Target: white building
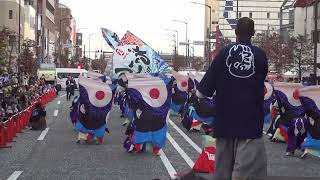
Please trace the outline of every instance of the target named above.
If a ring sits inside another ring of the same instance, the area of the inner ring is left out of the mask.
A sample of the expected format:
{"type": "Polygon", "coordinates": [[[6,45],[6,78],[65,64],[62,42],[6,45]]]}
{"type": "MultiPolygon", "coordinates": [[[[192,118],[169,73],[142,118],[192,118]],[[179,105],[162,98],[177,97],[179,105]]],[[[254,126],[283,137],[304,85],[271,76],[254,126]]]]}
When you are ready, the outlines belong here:
{"type": "MultiPolygon", "coordinates": [[[[297,0],[295,6],[296,4],[295,10],[294,29],[294,33],[297,35],[302,35],[307,37],[307,39],[311,39],[312,35],[312,31],[314,30],[314,5],[312,0],[302,0],[304,1],[297,0]]],[[[320,23],[318,25],[318,29],[320,29],[320,23]]],[[[320,10],[320,7],[317,8],[320,10]]],[[[320,18],[319,21],[320,22],[320,18]]]]}
{"type": "MultiPolygon", "coordinates": [[[[294,22],[295,20],[294,31],[295,35],[301,35],[306,36],[308,40],[312,41],[313,40],[312,35],[315,29],[315,25],[314,23],[315,21],[314,16],[315,18],[314,9],[314,1],[312,0],[297,0],[295,4],[295,17],[294,22]]],[[[318,28],[318,34],[320,34],[319,32],[320,28],[320,4],[318,4],[318,16],[317,14],[318,20],[318,25],[317,30],[318,28]]],[[[317,63],[320,64],[320,44],[318,41],[317,50],[317,63]]],[[[320,70],[318,67],[317,76],[320,76],[320,70]]]]}
{"type": "MultiPolygon", "coordinates": [[[[286,6],[288,5],[293,7],[294,0],[238,0],[238,17],[249,17],[255,21],[255,29],[257,33],[262,32],[271,31],[280,31],[280,18],[281,16],[280,9],[283,4],[286,6]]],[[[219,0],[219,26],[222,33],[224,37],[235,41],[235,30],[237,19],[237,0],[219,0]]],[[[282,16],[283,21],[282,22],[283,25],[292,25],[289,27],[293,29],[294,15],[294,10],[287,9],[283,11],[282,16]]]]}
{"type": "Polygon", "coordinates": [[[36,18],[35,20],[36,15],[36,11],[34,7],[33,8],[33,3],[30,2],[32,1],[27,1],[25,2],[24,15],[25,13],[24,20],[24,39],[27,39],[35,41],[35,24],[36,18]]]}

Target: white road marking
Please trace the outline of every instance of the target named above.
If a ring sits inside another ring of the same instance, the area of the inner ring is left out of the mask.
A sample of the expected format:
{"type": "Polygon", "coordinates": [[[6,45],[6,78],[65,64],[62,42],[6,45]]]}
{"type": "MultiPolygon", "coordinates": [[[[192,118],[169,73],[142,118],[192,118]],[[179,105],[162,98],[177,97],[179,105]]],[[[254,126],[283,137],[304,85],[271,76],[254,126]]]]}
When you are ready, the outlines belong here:
{"type": "Polygon", "coordinates": [[[68,94],[64,94],[58,97],[60,97],[61,98],[66,96],[68,94]]]}
{"type": "Polygon", "coordinates": [[[53,116],[57,117],[56,116],[58,115],[59,111],[60,110],[55,110],[53,116]]]}
{"type": "Polygon", "coordinates": [[[57,101],[57,104],[60,105],[61,101],[57,101]]]}
{"type": "Polygon", "coordinates": [[[185,152],[177,143],[168,132],[167,134],[167,138],[177,151],[186,162],[192,169],[194,165],[194,163],[191,159],[185,152]]]}
{"type": "Polygon", "coordinates": [[[45,137],[49,129],[50,128],[45,128],[47,129],[43,130],[37,140],[39,141],[44,140],[45,137]]]}
{"type": "Polygon", "coordinates": [[[190,139],[178,126],[170,119],[168,119],[168,121],[171,125],[172,127],[173,125],[174,129],[176,129],[177,132],[190,144],[197,152],[201,154],[202,150],[199,146],[190,139]]]}
{"type": "Polygon", "coordinates": [[[14,180],[18,179],[18,177],[24,172],[22,171],[14,171],[11,175],[7,180],[14,180]]]}
{"type": "Polygon", "coordinates": [[[160,158],[163,163],[165,166],[171,178],[172,179],[176,179],[176,176],[174,176],[178,173],[176,171],[170,162],[165,154],[161,149],[160,151],[160,158]]]}

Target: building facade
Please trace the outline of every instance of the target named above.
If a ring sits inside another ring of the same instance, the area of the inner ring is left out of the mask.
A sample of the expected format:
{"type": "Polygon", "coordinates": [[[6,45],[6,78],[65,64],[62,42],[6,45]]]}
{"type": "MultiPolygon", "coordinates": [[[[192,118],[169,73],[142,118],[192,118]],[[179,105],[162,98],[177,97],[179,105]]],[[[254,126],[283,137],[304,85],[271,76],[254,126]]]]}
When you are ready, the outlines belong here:
{"type": "Polygon", "coordinates": [[[36,18],[36,10],[34,6],[33,5],[33,1],[31,0],[27,0],[29,1],[25,1],[24,8],[24,39],[35,41],[36,28],[35,24],[36,18]]]}
{"type": "Polygon", "coordinates": [[[24,16],[25,18],[24,11],[25,7],[24,4],[24,0],[0,0],[0,26],[1,30],[5,27],[9,33],[8,41],[6,49],[9,55],[6,59],[6,62],[8,62],[10,67],[14,72],[18,72],[18,61],[17,61],[21,48],[19,48],[19,40],[20,42],[20,46],[23,42],[24,36],[24,16]],[[20,26],[19,23],[19,13],[20,15],[20,26]],[[20,14],[19,11],[19,7],[20,9],[20,14]],[[19,32],[20,30],[20,34],[19,36],[19,32]]]}
{"type": "Polygon", "coordinates": [[[237,18],[245,17],[249,17],[255,21],[255,29],[257,33],[270,32],[280,32],[280,25],[284,31],[293,31],[294,16],[294,12],[293,5],[294,0],[232,0],[219,0],[219,27],[224,37],[229,39],[234,42],[236,39],[235,33],[234,31],[236,26],[237,18]]]}
{"type": "Polygon", "coordinates": [[[56,47],[58,52],[59,50],[61,54],[61,55],[65,55],[69,58],[71,58],[74,53],[73,51],[73,47],[75,42],[75,35],[74,35],[76,30],[73,30],[76,28],[74,19],[73,19],[70,8],[60,3],[57,9],[57,13],[55,21],[56,21],[56,30],[58,33],[57,46],[58,44],[60,45],[56,47]]]}
{"type": "MultiPolygon", "coordinates": [[[[295,20],[294,27],[294,33],[297,35],[302,35],[306,37],[308,38],[306,39],[312,39],[312,33],[314,30],[314,5],[314,1],[312,0],[308,0],[304,1],[298,0],[295,4],[295,17],[294,22],[295,20]]],[[[318,8],[318,10],[320,16],[320,5],[318,8]]],[[[320,23],[319,24],[318,25],[318,29],[320,29],[320,23]]],[[[318,17],[318,22],[320,22],[320,20],[320,18],[318,17]]]]}
{"type": "MultiPolygon", "coordinates": [[[[314,39],[313,34],[315,30],[315,17],[317,17],[318,24],[317,25],[318,36],[320,37],[320,2],[318,5],[318,14],[316,15],[314,9],[315,11],[315,1],[313,0],[297,0],[295,4],[295,17],[294,22],[295,20],[294,27],[294,31],[295,35],[300,35],[305,36],[308,41],[310,41],[314,42],[314,39]]],[[[317,75],[319,78],[320,74],[320,41],[318,38],[317,51],[317,66],[318,64],[317,75]]]]}
{"type": "Polygon", "coordinates": [[[204,7],[205,9],[205,21],[204,26],[205,24],[204,39],[205,44],[204,47],[204,53],[206,58],[210,57],[209,52],[210,52],[214,50],[215,39],[214,35],[215,35],[216,28],[218,24],[219,20],[219,0],[205,0],[205,4],[208,5],[204,7]],[[211,13],[210,12],[211,9],[211,13]],[[211,18],[210,17],[211,14],[211,18]]]}
{"type": "Polygon", "coordinates": [[[57,37],[55,26],[55,22],[56,4],[59,2],[56,0],[36,0],[36,9],[37,7],[36,14],[36,26],[37,28],[36,39],[38,47],[37,55],[38,59],[37,58],[38,63],[54,63],[55,51],[55,44],[57,37]]]}

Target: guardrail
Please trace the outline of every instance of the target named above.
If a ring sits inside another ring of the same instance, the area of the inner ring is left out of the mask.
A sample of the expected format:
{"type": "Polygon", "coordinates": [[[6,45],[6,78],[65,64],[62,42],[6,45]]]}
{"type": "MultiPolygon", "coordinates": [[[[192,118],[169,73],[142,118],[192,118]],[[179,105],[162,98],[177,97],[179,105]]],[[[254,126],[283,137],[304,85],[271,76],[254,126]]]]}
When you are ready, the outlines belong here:
{"type": "Polygon", "coordinates": [[[23,131],[29,123],[30,118],[37,102],[41,102],[42,104],[46,104],[56,98],[56,91],[53,87],[52,89],[49,89],[46,93],[35,99],[33,101],[32,105],[27,108],[23,111],[18,113],[11,117],[6,121],[4,122],[0,122],[0,149],[3,148],[8,148],[12,147],[7,143],[15,142],[14,139],[19,133],[23,133],[23,131]]]}

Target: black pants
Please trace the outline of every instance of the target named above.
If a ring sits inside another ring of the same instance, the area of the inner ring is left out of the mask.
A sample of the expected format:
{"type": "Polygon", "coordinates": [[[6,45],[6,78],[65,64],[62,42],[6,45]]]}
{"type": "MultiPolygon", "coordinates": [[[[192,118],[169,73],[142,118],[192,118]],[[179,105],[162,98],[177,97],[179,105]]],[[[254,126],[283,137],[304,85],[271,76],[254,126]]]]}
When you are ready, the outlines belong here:
{"type": "Polygon", "coordinates": [[[71,91],[67,91],[67,100],[70,100],[71,96],[71,91]]]}

